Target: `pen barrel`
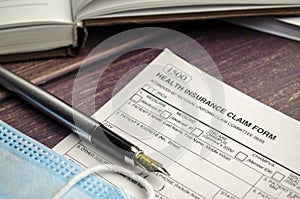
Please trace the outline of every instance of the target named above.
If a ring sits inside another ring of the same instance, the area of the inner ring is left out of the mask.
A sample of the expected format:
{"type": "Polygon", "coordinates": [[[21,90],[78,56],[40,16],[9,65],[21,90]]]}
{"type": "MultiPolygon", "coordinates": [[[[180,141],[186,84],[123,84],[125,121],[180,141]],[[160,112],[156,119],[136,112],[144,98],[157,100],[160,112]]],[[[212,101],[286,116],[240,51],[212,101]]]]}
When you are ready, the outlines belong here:
{"type": "Polygon", "coordinates": [[[131,143],[113,132],[102,124],[99,124],[99,126],[93,130],[91,137],[91,142],[96,146],[104,151],[111,156],[123,161],[128,162],[127,159],[131,160],[133,159],[135,155],[135,151],[131,150],[134,148],[132,147],[137,148],[131,143]]]}
{"type": "Polygon", "coordinates": [[[40,88],[28,81],[6,69],[0,66],[0,81],[3,86],[17,94],[22,98],[35,107],[49,116],[56,120],[76,133],[80,136],[89,141],[91,141],[91,137],[90,133],[97,127],[99,123],[93,119],[81,112],[73,108],[58,98],[46,91],[40,88]]]}
{"type": "Polygon", "coordinates": [[[19,76],[0,66],[0,81],[3,86],[17,94],[26,101],[73,131],[81,137],[92,143],[109,154],[121,160],[133,159],[135,152],[132,148],[137,149],[134,145],[116,134],[94,119],[67,104],[55,96],[19,76]]]}
{"type": "Polygon", "coordinates": [[[128,141],[112,131],[99,122],[67,104],[55,96],[19,76],[4,68],[0,64],[0,83],[8,89],[19,95],[22,98],[35,107],[72,130],[80,136],[95,145],[103,151],[119,160],[131,165],[135,165],[152,172],[160,171],[160,172],[168,174],[160,164],[147,156],[137,147],[128,141]]]}

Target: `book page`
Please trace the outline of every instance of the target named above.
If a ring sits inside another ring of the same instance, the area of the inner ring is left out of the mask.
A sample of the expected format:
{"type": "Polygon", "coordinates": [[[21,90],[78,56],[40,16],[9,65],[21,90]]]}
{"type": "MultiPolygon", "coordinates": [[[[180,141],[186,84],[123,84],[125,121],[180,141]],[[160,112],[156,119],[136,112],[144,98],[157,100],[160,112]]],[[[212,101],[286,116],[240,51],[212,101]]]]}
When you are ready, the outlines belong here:
{"type": "Polygon", "coordinates": [[[0,29],[4,28],[25,26],[32,25],[70,24],[73,23],[72,16],[70,1],[68,0],[25,0],[27,1],[21,0],[7,0],[3,1],[0,1],[0,29]]]}
{"type": "Polygon", "coordinates": [[[268,17],[255,17],[253,18],[249,17],[246,17],[242,18],[236,18],[226,19],[227,22],[242,26],[256,30],[283,37],[298,41],[300,41],[300,28],[299,30],[300,22],[300,18],[298,17],[288,17],[284,18],[268,17]]]}
{"type": "Polygon", "coordinates": [[[130,17],[148,16],[155,15],[181,14],[192,13],[210,12],[227,11],[235,11],[248,10],[269,9],[284,8],[299,7],[299,5],[245,5],[205,5],[201,6],[194,6],[170,7],[166,7],[151,9],[147,9],[135,10],[118,12],[114,13],[110,13],[98,15],[94,13],[86,16],[79,15],[78,17],[82,17],[83,19],[104,18],[130,17]]]}
{"type": "Polygon", "coordinates": [[[224,0],[214,1],[204,0],[200,1],[196,0],[187,0],[183,1],[179,0],[152,0],[148,1],[138,0],[94,0],[81,10],[76,16],[79,20],[91,18],[95,18],[100,17],[104,15],[117,14],[122,15],[122,12],[128,12],[125,16],[135,16],[134,12],[131,14],[129,11],[135,12],[138,11],[140,12],[139,16],[143,16],[143,11],[145,11],[145,14],[150,15],[152,11],[156,12],[156,9],[161,9],[165,8],[164,12],[168,12],[169,7],[174,10],[169,11],[169,13],[173,13],[172,11],[186,10],[185,6],[186,7],[193,7],[197,12],[212,11],[225,11],[233,9],[238,10],[257,9],[262,8],[285,7],[293,6],[297,5],[300,6],[299,0],[289,0],[284,2],[284,5],[281,0],[263,0],[255,1],[251,0],[247,1],[231,0],[224,0]]]}
{"type": "MultiPolygon", "coordinates": [[[[276,199],[300,198],[300,132],[300,122],[293,119],[261,103],[203,72],[168,50],[165,50],[129,83],[108,102],[94,114],[94,117],[116,133],[138,146],[165,166],[170,175],[139,173],[153,185],[157,199],[193,199],[197,198],[232,199],[242,198],[247,199],[276,199]]],[[[76,135],[72,134],[53,149],[86,168],[97,164],[120,164],[120,163],[98,150],[90,144],[80,140],[76,135]]],[[[135,184],[129,179],[122,176],[118,179],[110,178],[110,182],[128,191],[136,198],[143,198],[143,190],[137,186],[137,190],[129,189],[130,185],[135,184]]]]}
{"type": "Polygon", "coordinates": [[[72,10],[73,16],[76,16],[80,10],[84,7],[93,0],[71,0],[72,6],[72,10]]]}
{"type": "Polygon", "coordinates": [[[300,17],[283,17],[281,18],[277,18],[277,20],[282,21],[282,22],[297,26],[298,27],[300,27],[300,17]]]}

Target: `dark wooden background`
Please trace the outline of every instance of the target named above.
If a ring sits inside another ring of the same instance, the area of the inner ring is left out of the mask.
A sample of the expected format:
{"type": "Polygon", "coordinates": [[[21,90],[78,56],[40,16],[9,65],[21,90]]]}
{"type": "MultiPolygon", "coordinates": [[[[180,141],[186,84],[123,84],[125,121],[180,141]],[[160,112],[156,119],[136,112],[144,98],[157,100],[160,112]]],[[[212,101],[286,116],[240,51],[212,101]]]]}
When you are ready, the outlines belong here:
{"type": "MultiPolygon", "coordinates": [[[[300,42],[290,40],[233,25],[217,20],[208,20],[206,21],[199,21],[175,23],[151,24],[151,26],[168,28],[186,34],[198,42],[210,55],[216,64],[218,70],[224,82],[263,103],[295,119],[300,121],[300,42]]],[[[144,26],[140,25],[126,25],[110,27],[90,28],[90,36],[85,47],[77,57],[56,58],[50,59],[4,64],[2,65],[27,79],[39,85],[72,105],[73,87],[78,68],[92,49],[102,41],[111,36],[129,29],[144,26]]],[[[1,87],[0,88],[0,119],[6,122],[17,129],[51,148],[71,132],[53,121],[1,87]]],[[[97,89],[96,100],[96,109],[100,108],[118,89],[125,85],[128,80],[139,71],[134,69],[135,66],[148,63],[160,52],[154,49],[145,49],[126,54],[115,61],[107,68],[102,68],[104,74],[97,89]],[[124,74],[130,74],[127,78],[123,78],[124,74]]],[[[91,100],[83,98],[76,103],[76,107],[91,115],[94,110],[89,107],[91,100]]],[[[205,67],[202,69],[216,77],[216,71],[205,67]]],[[[82,78],[83,83],[90,84],[92,79],[89,76],[82,78]]],[[[99,54],[98,58],[104,58],[107,54],[99,54]]],[[[193,60],[196,64],[199,60],[193,60]]]]}

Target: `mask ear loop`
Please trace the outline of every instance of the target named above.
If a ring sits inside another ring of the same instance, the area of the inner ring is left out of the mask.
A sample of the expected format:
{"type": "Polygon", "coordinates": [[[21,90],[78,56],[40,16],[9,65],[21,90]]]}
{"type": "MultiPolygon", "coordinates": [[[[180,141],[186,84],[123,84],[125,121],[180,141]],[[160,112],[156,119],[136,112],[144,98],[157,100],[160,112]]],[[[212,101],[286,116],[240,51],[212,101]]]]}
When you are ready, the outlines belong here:
{"type": "MultiPolygon", "coordinates": [[[[52,198],[55,199],[59,199],[65,194],[78,182],[84,178],[96,172],[114,172],[122,174],[126,176],[127,176],[143,185],[147,193],[147,198],[150,199],[154,199],[155,196],[153,187],[152,186],[149,182],[140,176],[122,167],[115,165],[96,165],[96,166],[88,168],[77,174],[52,198]]],[[[129,197],[124,197],[127,198],[129,197]]]]}

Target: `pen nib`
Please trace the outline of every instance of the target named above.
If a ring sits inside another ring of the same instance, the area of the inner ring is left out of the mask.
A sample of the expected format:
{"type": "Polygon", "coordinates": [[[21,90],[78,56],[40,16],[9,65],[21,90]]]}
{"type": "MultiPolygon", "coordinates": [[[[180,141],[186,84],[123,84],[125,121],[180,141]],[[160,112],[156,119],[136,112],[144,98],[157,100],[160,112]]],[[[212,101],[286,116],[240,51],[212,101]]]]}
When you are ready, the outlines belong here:
{"type": "Polygon", "coordinates": [[[167,171],[163,166],[162,164],[154,160],[148,156],[143,153],[144,152],[140,152],[135,156],[134,161],[134,163],[138,166],[150,172],[160,173],[164,174],[168,176],[170,176],[170,175],[167,171]]]}

